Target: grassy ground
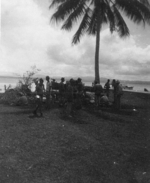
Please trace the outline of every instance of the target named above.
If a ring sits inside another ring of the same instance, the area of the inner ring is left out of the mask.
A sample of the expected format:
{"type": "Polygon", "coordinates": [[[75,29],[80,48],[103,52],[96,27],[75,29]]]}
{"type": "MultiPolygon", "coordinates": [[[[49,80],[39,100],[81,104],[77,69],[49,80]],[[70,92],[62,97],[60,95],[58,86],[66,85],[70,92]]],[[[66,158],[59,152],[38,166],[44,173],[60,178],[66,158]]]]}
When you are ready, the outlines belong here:
{"type": "Polygon", "coordinates": [[[122,99],[122,110],[117,112],[109,108],[96,109],[93,105],[89,105],[76,112],[76,115],[72,118],[64,118],[61,112],[61,108],[54,108],[49,111],[44,111],[44,118],[29,118],[32,108],[26,107],[17,107],[0,104],[0,182],[5,183],[101,183],[139,183],[137,182],[146,183],[150,182],[150,147],[149,143],[150,139],[150,116],[149,112],[150,106],[150,96],[142,94],[125,92],[122,99]]]}

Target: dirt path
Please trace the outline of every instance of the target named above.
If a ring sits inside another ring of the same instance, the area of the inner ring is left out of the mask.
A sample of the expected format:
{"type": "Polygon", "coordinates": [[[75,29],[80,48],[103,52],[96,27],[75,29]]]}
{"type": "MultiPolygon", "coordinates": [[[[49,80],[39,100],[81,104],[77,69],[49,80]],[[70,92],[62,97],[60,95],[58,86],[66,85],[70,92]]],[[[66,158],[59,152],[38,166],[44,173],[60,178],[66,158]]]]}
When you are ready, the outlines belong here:
{"type": "Polygon", "coordinates": [[[84,110],[78,111],[76,116],[76,118],[64,120],[60,114],[60,109],[54,109],[49,112],[44,112],[44,118],[29,118],[30,112],[28,108],[23,108],[0,105],[0,182],[7,183],[97,183],[101,182],[108,183],[112,182],[117,183],[127,183],[144,181],[149,181],[150,168],[149,163],[149,149],[147,141],[143,133],[139,131],[139,126],[128,123],[124,123],[107,120],[88,113],[84,110]]]}

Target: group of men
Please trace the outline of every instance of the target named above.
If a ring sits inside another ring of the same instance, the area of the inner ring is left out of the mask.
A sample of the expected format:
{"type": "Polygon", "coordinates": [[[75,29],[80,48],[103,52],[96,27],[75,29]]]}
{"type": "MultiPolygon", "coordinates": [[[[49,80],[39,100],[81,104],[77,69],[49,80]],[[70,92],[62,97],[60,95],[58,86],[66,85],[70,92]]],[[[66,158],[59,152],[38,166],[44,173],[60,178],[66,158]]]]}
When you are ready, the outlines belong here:
{"type": "MultiPolygon", "coordinates": [[[[72,103],[76,100],[79,105],[81,105],[81,100],[83,92],[83,86],[81,78],[76,79],[78,80],[71,79],[65,83],[65,78],[61,78],[61,82],[59,83],[54,83],[58,85],[57,89],[59,90],[58,96],[59,100],[59,104],[62,105],[67,104],[67,105],[66,109],[67,113],[71,113],[72,105],[72,103]]],[[[35,114],[36,116],[38,111],[40,114],[40,116],[43,116],[42,110],[43,96],[44,94],[46,98],[46,109],[50,109],[50,97],[52,93],[51,93],[53,86],[53,82],[54,81],[50,82],[50,77],[48,76],[46,76],[46,88],[45,88],[43,79],[42,78],[37,81],[35,81],[36,89],[35,87],[36,99],[36,107],[34,111],[33,112],[34,116],[35,114]]],[[[55,90],[55,87],[54,88],[55,90]]]]}
{"type": "MultiPolygon", "coordinates": [[[[93,88],[94,86],[95,98],[95,105],[98,106],[108,105],[109,103],[109,98],[108,100],[109,95],[109,91],[108,93],[110,87],[110,84],[109,87],[107,85],[107,93],[105,92],[104,91],[104,90],[101,84],[95,81],[94,85],[93,88]]],[[[105,86],[104,88],[106,88],[105,86]]]]}
{"type": "MultiPolygon", "coordinates": [[[[66,110],[68,114],[71,113],[72,105],[75,101],[81,108],[82,102],[82,98],[84,94],[84,86],[81,78],[76,79],[78,80],[71,79],[65,83],[65,78],[61,78],[61,82],[56,84],[58,84],[59,96],[59,104],[63,106],[65,102],[66,104],[66,110]]],[[[109,105],[109,104],[110,84],[113,88],[114,100],[114,105],[116,109],[120,109],[120,99],[122,95],[122,88],[119,81],[113,80],[111,84],[109,79],[108,79],[104,86],[104,90],[102,86],[102,85],[97,82],[94,83],[95,101],[96,106],[103,105],[109,105]]],[[[50,82],[50,77],[46,75],[46,88],[45,88],[43,79],[42,78],[35,82],[36,88],[35,90],[36,94],[36,107],[34,111],[33,112],[34,115],[37,115],[38,110],[41,116],[43,116],[42,109],[43,95],[45,95],[46,99],[46,109],[50,109],[50,99],[51,93],[53,86],[53,82],[50,82]]]]}
{"type": "Polygon", "coordinates": [[[123,93],[122,86],[118,80],[117,81],[114,79],[113,79],[111,84],[109,79],[108,79],[104,86],[104,90],[102,86],[102,85],[96,82],[95,82],[94,86],[95,96],[95,103],[97,106],[102,105],[109,105],[109,102],[110,88],[112,84],[113,93],[113,97],[114,99],[113,104],[115,105],[113,105],[115,109],[120,110],[121,106],[121,102],[120,100],[123,93]]]}
{"type": "Polygon", "coordinates": [[[73,110],[73,106],[75,106],[81,108],[82,104],[82,98],[84,91],[83,82],[82,84],[82,79],[80,78],[76,79],[78,80],[70,79],[68,82],[67,80],[65,85],[64,82],[64,78],[62,78],[60,83],[59,86],[59,104],[62,106],[64,106],[65,103],[65,113],[69,116],[71,116],[71,114],[73,110]]]}

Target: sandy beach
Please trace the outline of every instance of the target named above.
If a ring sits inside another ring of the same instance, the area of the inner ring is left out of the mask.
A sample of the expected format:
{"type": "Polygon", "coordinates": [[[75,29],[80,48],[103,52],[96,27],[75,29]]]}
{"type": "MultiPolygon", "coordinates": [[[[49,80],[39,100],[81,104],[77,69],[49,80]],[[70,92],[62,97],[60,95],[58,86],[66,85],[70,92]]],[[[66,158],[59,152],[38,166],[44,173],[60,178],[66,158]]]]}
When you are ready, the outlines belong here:
{"type": "Polygon", "coordinates": [[[92,183],[104,182],[127,183],[148,183],[150,180],[150,147],[149,143],[150,139],[150,95],[141,93],[131,92],[124,92],[122,99],[122,109],[118,112],[110,108],[102,108],[96,109],[93,104],[86,105],[80,110],[76,111],[75,115],[71,118],[64,117],[62,113],[62,109],[57,106],[53,106],[50,111],[44,111],[44,118],[31,118],[30,116],[34,106],[13,106],[0,104],[0,182],[7,183],[92,183]]]}

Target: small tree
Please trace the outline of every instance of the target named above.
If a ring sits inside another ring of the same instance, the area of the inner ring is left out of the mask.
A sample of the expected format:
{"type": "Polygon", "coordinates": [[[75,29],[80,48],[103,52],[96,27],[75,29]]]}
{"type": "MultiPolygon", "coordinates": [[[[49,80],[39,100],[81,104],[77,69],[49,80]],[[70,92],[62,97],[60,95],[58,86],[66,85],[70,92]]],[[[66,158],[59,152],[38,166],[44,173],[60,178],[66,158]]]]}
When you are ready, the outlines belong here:
{"type": "Polygon", "coordinates": [[[32,82],[33,84],[36,78],[34,78],[34,75],[38,73],[40,70],[36,68],[35,64],[34,66],[31,66],[31,70],[30,71],[26,71],[21,78],[18,83],[19,88],[23,89],[24,87],[30,89],[31,89],[32,82]]]}

